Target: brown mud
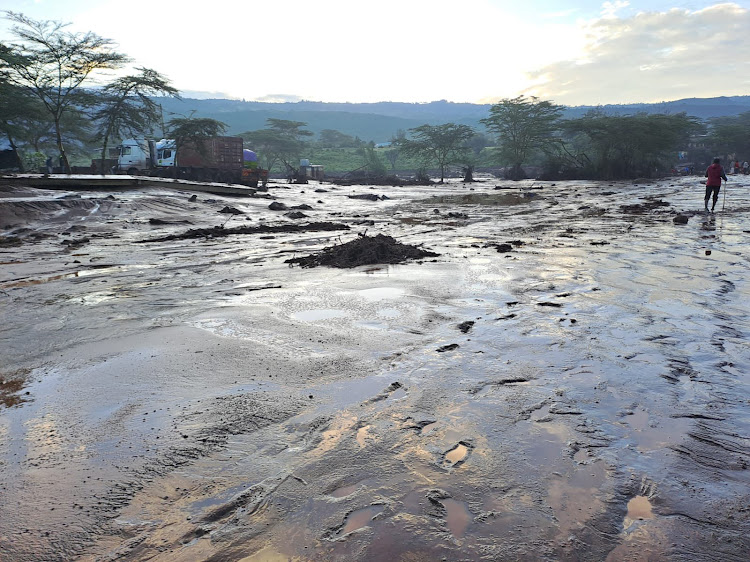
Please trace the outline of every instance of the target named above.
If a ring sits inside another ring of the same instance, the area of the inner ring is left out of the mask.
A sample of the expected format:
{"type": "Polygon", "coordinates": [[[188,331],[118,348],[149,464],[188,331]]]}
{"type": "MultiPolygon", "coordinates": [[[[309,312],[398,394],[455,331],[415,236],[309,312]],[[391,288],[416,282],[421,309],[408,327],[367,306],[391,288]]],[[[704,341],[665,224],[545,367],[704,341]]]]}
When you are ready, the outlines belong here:
{"type": "Polygon", "coordinates": [[[439,256],[439,254],[411,245],[400,243],[392,237],[381,234],[370,236],[364,234],[349,242],[328,247],[317,253],[302,257],[285,260],[285,263],[296,265],[306,268],[325,266],[340,268],[351,268],[360,266],[382,264],[398,264],[413,260],[439,256]]]}
{"type": "Polygon", "coordinates": [[[10,187],[0,192],[0,560],[332,560],[714,560],[745,561],[750,550],[750,298],[747,234],[750,229],[750,184],[741,177],[731,184],[725,213],[701,214],[703,187],[690,177],[649,183],[519,182],[495,191],[495,182],[386,189],[377,202],[350,198],[348,190],[271,187],[270,192],[289,209],[304,205],[311,222],[336,225],[336,230],[302,229],[263,200],[200,195],[168,189],[77,194],[10,187]],[[327,249],[346,245],[342,229],[356,241],[381,237],[440,255],[397,264],[375,263],[350,268],[289,266],[289,255],[322,257],[327,249]],[[252,230],[233,236],[212,236],[222,223],[249,219],[252,230]]]}

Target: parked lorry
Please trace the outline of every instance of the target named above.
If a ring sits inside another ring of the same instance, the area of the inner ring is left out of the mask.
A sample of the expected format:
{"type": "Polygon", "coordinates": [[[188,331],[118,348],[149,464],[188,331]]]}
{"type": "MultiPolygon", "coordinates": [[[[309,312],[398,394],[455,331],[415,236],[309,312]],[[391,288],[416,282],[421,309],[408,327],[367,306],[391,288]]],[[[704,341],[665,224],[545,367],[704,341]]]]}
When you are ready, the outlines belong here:
{"type": "Polygon", "coordinates": [[[118,148],[119,154],[115,172],[136,175],[144,175],[176,178],[197,181],[212,181],[247,185],[252,187],[267,186],[268,171],[258,167],[257,156],[254,152],[243,148],[243,139],[239,137],[217,136],[204,139],[200,150],[195,144],[187,143],[177,148],[173,139],[163,139],[159,141],[144,139],[125,139],[118,148]]]}

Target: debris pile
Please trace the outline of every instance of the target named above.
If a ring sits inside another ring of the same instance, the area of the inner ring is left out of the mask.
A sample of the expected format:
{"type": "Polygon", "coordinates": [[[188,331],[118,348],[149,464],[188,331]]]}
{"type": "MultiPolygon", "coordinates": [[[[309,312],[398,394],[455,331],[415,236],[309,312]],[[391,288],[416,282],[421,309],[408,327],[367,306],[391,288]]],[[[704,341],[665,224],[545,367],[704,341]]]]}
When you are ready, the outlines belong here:
{"type": "Polygon", "coordinates": [[[411,245],[402,244],[390,236],[379,234],[375,236],[361,235],[352,241],[323,249],[321,252],[304,257],[294,258],[284,261],[287,263],[307,268],[325,265],[330,267],[343,268],[353,268],[361,265],[384,264],[395,264],[402,263],[408,260],[439,256],[439,254],[411,245]]]}

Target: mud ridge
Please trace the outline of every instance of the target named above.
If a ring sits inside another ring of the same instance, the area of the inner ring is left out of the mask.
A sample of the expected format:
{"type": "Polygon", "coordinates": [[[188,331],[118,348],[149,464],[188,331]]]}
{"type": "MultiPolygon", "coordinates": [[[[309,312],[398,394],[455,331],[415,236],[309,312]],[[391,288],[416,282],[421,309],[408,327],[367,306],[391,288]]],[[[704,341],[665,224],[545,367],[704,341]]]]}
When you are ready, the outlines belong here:
{"type": "Polygon", "coordinates": [[[351,228],[344,224],[328,222],[318,222],[302,225],[295,225],[295,224],[248,226],[241,227],[225,228],[218,226],[211,228],[191,229],[181,234],[175,234],[162,237],[152,238],[136,241],[136,243],[163,242],[168,241],[203,238],[213,238],[224,237],[234,235],[243,235],[279,233],[324,232],[340,230],[348,230],[351,228]]]}

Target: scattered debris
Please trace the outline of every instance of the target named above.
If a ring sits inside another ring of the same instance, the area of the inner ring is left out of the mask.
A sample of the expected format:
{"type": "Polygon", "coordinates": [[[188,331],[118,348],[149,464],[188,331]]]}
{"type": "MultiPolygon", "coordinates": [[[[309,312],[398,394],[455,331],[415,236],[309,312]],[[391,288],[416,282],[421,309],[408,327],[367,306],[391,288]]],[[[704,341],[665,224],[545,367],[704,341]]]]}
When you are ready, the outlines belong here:
{"type": "Polygon", "coordinates": [[[229,206],[225,206],[218,212],[221,213],[227,214],[238,215],[245,214],[244,212],[239,210],[234,207],[229,206]]]}
{"type": "Polygon", "coordinates": [[[454,350],[460,347],[459,344],[450,344],[443,346],[439,347],[436,351],[440,353],[454,350]]]}

